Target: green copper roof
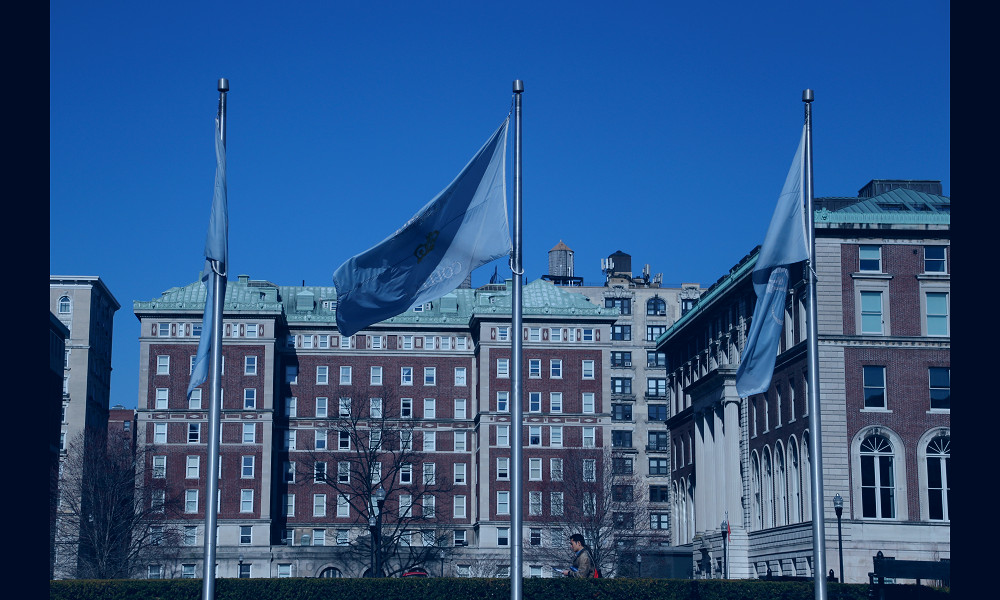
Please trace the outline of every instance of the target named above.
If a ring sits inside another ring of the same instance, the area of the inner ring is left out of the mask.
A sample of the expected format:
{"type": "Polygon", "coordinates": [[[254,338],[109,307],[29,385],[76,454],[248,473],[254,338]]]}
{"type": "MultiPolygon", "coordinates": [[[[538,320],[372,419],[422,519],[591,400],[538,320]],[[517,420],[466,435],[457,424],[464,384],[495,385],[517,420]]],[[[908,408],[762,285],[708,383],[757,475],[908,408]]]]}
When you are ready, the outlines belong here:
{"type": "Polygon", "coordinates": [[[929,224],[950,225],[950,198],[903,188],[897,188],[870,198],[851,198],[852,203],[837,210],[832,211],[825,209],[815,211],[815,224],[834,223],[872,223],[895,224],[929,224]]]}
{"type": "MultiPolygon", "coordinates": [[[[226,313],[242,311],[283,313],[288,322],[310,322],[334,324],[336,320],[336,289],[332,286],[279,286],[267,281],[252,280],[242,274],[234,281],[227,281],[225,308],[226,313]]],[[[426,305],[419,312],[411,310],[382,322],[388,324],[467,324],[473,316],[506,315],[511,314],[513,282],[509,280],[503,284],[489,284],[476,289],[465,288],[457,289],[426,305]]],[[[525,285],[522,290],[522,315],[585,316],[614,320],[618,315],[617,310],[604,308],[590,302],[583,295],[565,290],[547,281],[537,280],[525,285]]],[[[200,281],[167,290],[157,299],[133,302],[135,313],[164,310],[202,313],[206,299],[206,290],[200,281]]]]}

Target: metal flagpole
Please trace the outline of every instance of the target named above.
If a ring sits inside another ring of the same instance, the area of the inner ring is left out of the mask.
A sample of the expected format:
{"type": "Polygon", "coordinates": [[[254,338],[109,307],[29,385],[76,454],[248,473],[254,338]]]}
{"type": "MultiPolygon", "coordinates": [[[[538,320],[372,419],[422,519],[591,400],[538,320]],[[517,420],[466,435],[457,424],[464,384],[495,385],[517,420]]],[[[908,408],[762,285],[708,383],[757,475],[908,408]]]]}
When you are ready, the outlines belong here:
{"type": "MultiPolygon", "coordinates": [[[[226,272],[228,265],[211,259],[211,283],[213,292],[212,321],[213,331],[201,333],[211,335],[209,384],[210,394],[207,458],[208,467],[207,478],[207,491],[204,503],[205,516],[203,582],[202,600],[214,600],[216,552],[217,504],[219,489],[219,462],[221,394],[223,309],[226,286],[226,272]]],[[[226,140],[226,94],[229,90],[228,79],[220,78],[218,82],[219,100],[218,114],[223,148],[226,140]]]]}
{"type": "Polygon", "coordinates": [[[825,531],[822,457],[821,452],[822,438],[820,407],[818,353],[817,288],[815,230],[813,200],[812,137],[812,125],[811,104],[814,99],[813,90],[805,89],[802,98],[805,105],[805,121],[806,125],[803,174],[806,206],[805,215],[809,257],[806,263],[806,273],[809,299],[807,324],[808,402],[810,414],[808,422],[810,433],[809,448],[812,459],[811,484],[811,509],[812,513],[814,589],[816,600],[827,600],[825,546],[825,531]]]}
{"type": "Polygon", "coordinates": [[[512,255],[512,270],[514,282],[514,292],[512,300],[512,362],[514,370],[511,401],[513,405],[511,446],[512,450],[512,461],[511,492],[513,503],[511,514],[511,563],[510,567],[511,587],[511,600],[520,600],[522,581],[522,426],[523,419],[522,400],[522,292],[523,278],[522,255],[522,208],[521,185],[521,95],[523,91],[523,80],[513,80],[513,90],[515,97],[515,153],[513,183],[514,213],[514,235],[512,255]]]}

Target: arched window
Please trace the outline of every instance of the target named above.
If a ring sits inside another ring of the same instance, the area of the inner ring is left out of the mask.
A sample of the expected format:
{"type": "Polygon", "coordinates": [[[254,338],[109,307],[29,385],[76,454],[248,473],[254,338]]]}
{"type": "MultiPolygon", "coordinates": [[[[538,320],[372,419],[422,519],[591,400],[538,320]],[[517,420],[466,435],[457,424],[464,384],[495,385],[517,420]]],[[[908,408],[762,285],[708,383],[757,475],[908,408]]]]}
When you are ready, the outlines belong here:
{"type": "Polygon", "coordinates": [[[802,517],[803,521],[807,521],[811,520],[811,456],[809,450],[809,432],[805,430],[801,443],[801,484],[800,488],[802,491],[802,517]]]}
{"type": "Polygon", "coordinates": [[[666,316],[666,305],[664,300],[658,296],[652,298],[647,301],[647,315],[654,316],[666,316]]]}
{"type": "Polygon", "coordinates": [[[867,518],[881,518],[886,519],[895,518],[895,492],[894,459],[892,446],[888,439],[881,435],[874,434],[866,437],[860,445],[862,517],[867,518]]]}
{"type": "Polygon", "coordinates": [[[340,570],[334,567],[327,567],[322,570],[319,575],[320,578],[341,578],[342,574],[340,570]]]}
{"type": "Polygon", "coordinates": [[[775,469],[774,475],[775,497],[775,525],[780,526],[788,523],[787,510],[787,490],[785,472],[784,451],[780,442],[775,445],[774,457],[775,469]]]}
{"type": "Polygon", "coordinates": [[[950,435],[940,435],[930,440],[926,447],[928,519],[949,521],[950,487],[949,473],[950,459],[950,435]]]}
{"type": "Polygon", "coordinates": [[[760,466],[758,457],[755,450],[751,456],[751,471],[752,493],[752,519],[753,525],[752,529],[759,530],[763,528],[762,511],[761,483],[760,478],[760,466]]]}
{"type": "Polygon", "coordinates": [[[692,541],[695,529],[695,509],[694,504],[695,488],[695,484],[692,480],[688,480],[686,484],[687,492],[687,496],[685,500],[687,518],[686,533],[686,540],[689,544],[692,541]]]}
{"type": "Polygon", "coordinates": [[[789,523],[796,523],[801,522],[801,501],[800,486],[801,484],[797,443],[793,437],[789,439],[787,452],[788,456],[787,463],[788,507],[789,523]]]}
{"type": "Polygon", "coordinates": [[[69,296],[63,296],[59,298],[58,306],[58,310],[59,314],[69,314],[71,311],[71,302],[69,296]]]}
{"type": "Polygon", "coordinates": [[[772,463],[770,449],[765,447],[762,453],[762,487],[763,499],[762,503],[763,513],[763,527],[766,529],[774,526],[774,489],[772,463]]]}

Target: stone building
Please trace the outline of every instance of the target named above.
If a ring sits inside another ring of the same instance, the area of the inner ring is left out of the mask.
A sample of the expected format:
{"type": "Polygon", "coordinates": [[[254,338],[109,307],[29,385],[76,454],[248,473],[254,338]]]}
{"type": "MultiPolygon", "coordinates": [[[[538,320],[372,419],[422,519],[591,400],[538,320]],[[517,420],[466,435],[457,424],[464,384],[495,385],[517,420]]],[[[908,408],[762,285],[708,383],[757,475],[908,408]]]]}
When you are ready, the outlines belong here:
{"type": "MultiPolygon", "coordinates": [[[[821,447],[827,568],[840,576],[839,549],[842,541],[845,581],[865,583],[877,551],[900,559],[935,560],[950,558],[950,199],[941,195],[940,181],[873,180],[853,198],[816,198],[815,211],[821,447]],[[835,494],[843,500],[842,539],[838,535],[835,494]]],[[[697,577],[813,576],[812,554],[809,437],[806,373],[806,290],[801,263],[793,266],[783,332],[771,386],[766,393],[740,399],[735,390],[735,376],[755,302],[750,276],[758,254],[756,248],[706,291],[695,306],[660,337],[656,348],[667,356],[669,397],[671,517],[676,543],[691,549],[697,577]],[[722,530],[728,522],[730,530],[724,541],[722,530]]]]}

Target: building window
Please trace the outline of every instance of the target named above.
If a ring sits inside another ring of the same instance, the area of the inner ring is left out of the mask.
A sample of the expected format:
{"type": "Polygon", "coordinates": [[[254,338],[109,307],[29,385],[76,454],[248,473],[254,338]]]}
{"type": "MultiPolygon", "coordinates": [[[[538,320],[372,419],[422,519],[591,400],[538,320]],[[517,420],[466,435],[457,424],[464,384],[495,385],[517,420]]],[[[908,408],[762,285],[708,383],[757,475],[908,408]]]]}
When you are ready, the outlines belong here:
{"type": "Polygon", "coordinates": [[[509,499],[510,493],[509,491],[497,491],[497,515],[510,515],[510,510],[509,499]]]}
{"type": "Polygon", "coordinates": [[[583,469],[583,481],[588,482],[592,482],[596,481],[596,459],[585,459],[582,461],[583,469]]]}
{"type": "Polygon", "coordinates": [[[327,385],[329,380],[329,366],[316,366],[316,385],[327,385]]]}
{"type": "Polygon", "coordinates": [[[374,386],[378,386],[382,385],[382,366],[372,366],[370,369],[370,384],[374,386]]]}
{"type": "Polygon", "coordinates": [[[188,403],[190,410],[201,410],[202,406],[202,389],[195,389],[191,391],[188,403]]]}
{"type": "Polygon", "coordinates": [[[631,325],[612,325],[611,340],[628,341],[632,340],[631,333],[631,325]]]}
{"type": "Polygon", "coordinates": [[[154,423],[154,443],[167,443],[167,423],[154,423]]]}
{"type": "Polygon", "coordinates": [[[591,360],[582,360],[582,379],[595,379],[595,361],[591,360]]]}
{"type": "Polygon", "coordinates": [[[562,392],[550,392],[550,412],[555,413],[562,413],[562,392]]]}
{"type": "Polygon", "coordinates": [[[509,470],[510,458],[506,457],[497,457],[497,481],[504,481],[509,480],[509,470]]]}
{"type": "Polygon", "coordinates": [[[649,378],[647,381],[647,397],[656,397],[661,398],[666,397],[667,394],[666,379],[662,378],[649,378]]]}
{"type": "Polygon", "coordinates": [[[155,409],[160,410],[164,410],[168,408],[168,396],[169,390],[166,388],[157,388],[155,394],[155,409]]]}
{"type": "Polygon", "coordinates": [[[611,438],[613,448],[633,448],[632,439],[632,431],[626,431],[614,430],[611,432],[612,440],[611,438]]]}
{"type": "Polygon", "coordinates": [[[453,518],[466,518],[466,496],[462,495],[455,495],[453,503],[453,518]]]}
{"type": "Polygon", "coordinates": [[[924,272],[929,273],[946,273],[945,246],[926,246],[924,249],[924,272]]]}
{"type": "Polygon", "coordinates": [[[152,478],[161,478],[161,479],[166,477],[166,456],[152,456],[152,478]]]}
{"type": "Polygon", "coordinates": [[[244,444],[255,444],[255,423],[243,423],[243,433],[242,438],[244,444]]]}
{"type": "Polygon", "coordinates": [[[510,327],[498,327],[497,334],[497,341],[509,341],[509,335],[510,327]]]}
{"type": "Polygon", "coordinates": [[[352,366],[340,366],[340,385],[352,385],[352,366]]]}
{"type": "Polygon", "coordinates": [[[369,412],[370,418],[375,419],[383,419],[383,398],[370,398],[369,405],[370,405],[369,412]]]}
{"type": "Polygon", "coordinates": [[[436,386],[436,367],[424,367],[424,386],[436,386]]]}
{"type": "Polygon", "coordinates": [[[454,404],[454,419],[467,419],[467,403],[466,399],[455,399],[454,404]]]}
{"type": "Polygon", "coordinates": [[[436,450],[436,432],[426,432],[426,430],[423,434],[423,451],[427,452],[436,450]]]}
{"type": "Polygon", "coordinates": [[[646,306],[646,314],[649,316],[666,316],[666,303],[661,297],[655,297],[648,300],[646,306]]]}
{"type": "Polygon", "coordinates": [[[188,435],[187,440],[189,444],[195,444],[200,443],[200,439],[201,423],[189,423],[188,426],[188,435]]]}
{"type": "Polygon", "coordinates": [[[529,330],[529,336],[528,341],[535,342],[541,342],[541,328],[535,327],[530,327],[529,330]]]}
{"type": "Polygon", "coordinates": [[[433,398],[425,398],[423,402],[423,419],[436,419],[436,400],[433,398]]]}
{"type": "Polygon", "coordinates": [[[252,544],[252,526],[240,526],[240,545],[248,545],[252,544]]]}
{"type": "Polygon", "coordinates": [[[591,414],[595,413],[595,394],[590,392],[582,394],[582,412],[585,413],[591,414]]]}
{"type": "Polygon", "coordinates": [[[562,426],[550,426],[550,447],[563,447],[563,431],[562,426]]]}
{"type": "Polygon", "coordinates": [[[464,452],[467,450],[466,431],[456,431],[454,434],[454,452],[464,452]]]}
{"type": "Polygon", "coordinates": [[[497,527],[497,545],[501,547],[505,547],[509,546],[509,527],[497,527]]]}
{"type": "Polygon", "coordinates": [[[157,375],[169,375],[170,355],[157,355],[157,375]]]}
{"type": "Polygon", "coordinates": [[[861,332],[864,334],[874,334],[881,335],[883,332],[883,314],[882,293],[877,291],[860,291],[861,303],[861,332]]]}
{"type": "Polygon", "coordinates": [[[656,341],[667,329],[666,325],[648,325],[646,328],[646,341],[656,341]]]}
{"type": "Polygon", "coordinates": [[[338,432],[338,450],[350,450],[351,446],[350,441],[350,431],[342,430],[338,432]]]}
{"type": "Polygon", "coordinates": [[[296,462],[283,461],[283,481],[286,483],[290,483],[295,484],[296,462]]]}
{"type": "Polygon", "coordinates": [[[949,509],[950,499],[950,482],[949,478],[950,454],[950,436],[939,436],[934,438],[927,444],[926,451],[927,484],[928,502],[928,519],[950,521],[949,509]]]}
{"type": "Polygon", "coordinates": [[[257,375],[257,356],[245,356],[244,375],[257,375]]]}
{"type": "Polygon", "coordinates": [[[407,419],[412,418],[412,398],[400,398],[400,418],[407,419]]]}
{"type": "Polygon", "coordinates": [[[352,336],[341,336],[339,346],[342,349],[350,349],[352,346],[352,336]]]}
{"type": "Polygon", "coordinates": [[[505,358],[497,359],[497,378],[509,378],[509,359],[505,358]]]}
{"type": "Polygon", "coordinates": [[[859,248],[859,271],[866,272],[881,272],[881,252],[880,246],[874,245],[861,245],[859,248]]]}
{"type": "Polygon", "coordinates": [[[296,450],[296,443],[297,431],[292,430],[290,431],[285,431],[284,440],[284,450],[296,450]]]}
{"type": "Polygon", "coordinates": [[[197,526],[184,526],[183,533],[182,542],[184,546],[197,546],[197,526]]]}
{"type": "Polygon", "coordinates": [[[312,544],[314,546],[325,546],[325,529],[313,529],[312,532],[313,533],[312,544]]]}
{"type": "Polygon", "coordinates": [[[541,392],[529,392],[529,412],[541,412],[541,392]]]}
{"type": "Polygon", "coordinates": [[[553,516],[561,516],[564,512],[564,499],[563,492],[550,492],[550,514],[553,516]]]}
{"type": "Polygon", "coordinates": [[[509,412],[509,391],[497,391],[497,412],[509,412]]]}
{"type": "Polygon", "coordinates": [[[337,546],[345,546],[349,544],[349,530],[337,530],[337,546]]]}
{"type": "Polygon", "coordinates": [[[887,408],[886,393],[885,366],[863,366],[863,373],[864,408],[876,408],[883,409],[887,408]]]}
{"type": "Polygon", "coordinates": [[[550,480],[555,481],[562,481],[563,477],[563,458],[550,458],[550,480]]]}
{"type": "Polygon", "coordinates": [[[551,359],[550,362],[550,378],[562,378],[562,360],[558,359],[551,359]]]}
{"type": "Polygon", "coordinates": [[[69,314],[71,311],[71,302],[69,296],[63,296],[59,298],[58,306],[58,310],[59,314],[69,314]]]}
{"type": "Polygon", "coordinates": [[[328,398],[324,397],[317,397],[315,401],[315,414],[317,418],[327,418],[328,412],[328,398]]]}
{"type": "Polygon", "coordinates": [[[297,397],[286,397],[285,400],[285,416],[291,418],[295,418],[297,415],[297,397]]]}
{"type": "Polygon", "coordinates": [[[315,430],[315,450],[325,450],[327,447],[327,431],[323,430],[315,430]]]}
{"type": "Polygon", "coordinates": [[[466,367],[455,367],[454,374],[455,383],[453,384],[456,386],[467,386],[466,379],[466,367]]]}
{"type": "Polygon", "coordinates": [[[241,457],[241,478],[254,478],[255,462],[255,457],[251,455],[241,457]]]}
{"type": "Polygon", "coordinates": [[[595,439],[595,435],[596,427],[582,427],[583,435],[583,448],[591,448],[596,447],[595,439]]]}
{"type": "Polygon", "coordinates": [[[613,377],[611,380],[612,393],[619,394],[632,394],[632,378],[617,378],[613,377]]]}
{"type": "Polygon", "coordinates": [[[612,351],[610,363],[612,367],[632,367],[631,356],[631,352],[625,351],[612,351]]]}
{"type": "Polygon", "coordinates": [[[529,426],[529,446],[541,446],[541,426],[529,426]]]}
{"type": "MultiPolygon", "coordinates": [[[[284,494],[284,516],[295,516],[295,494],[284,494]]],[[[293,536],[288,535],[287,539],[291,542],[293,536]]]]}
{"type": "Polygon", "coordinates": [[[186,456],[186,465],[185,478],[198,479],[200,471],[200,456],[186,456]]]}
{"type": "Polygon", "coordinates": [[[162,579],[162,565],[148,565],[147,572],[147,579],[162,579]]]}
{"type": "Polygon", "coordinates": [[[669,463],[668,459],[662,458],[651,458],[649,461],[649,475],[669,475],[669,463]]]}
{"type": "Polygon", "coordinates": [[[351,417],[351,398],[347,397],[340,397],[339,400],[339,417],[351,417]]]}
{"type": "Polygon", "coordinates": [[[158,337],[169,337],[170,333],[170,323],[158,323],[158,337]]]}
{"type": "Polygon", "coordinates": [[[277,567],[277,578],[291,578],[291,563],[279,563],[277,567]]]}
{"type": "Polygon", "coordinates": [[[189,489],[185,491],[185,499],[184,512],[191,514],[198,512],[198,489],[189,489]]]}
{"type": "Polygon", "coordinates": [[[669,528],[669,515],[665,513],[650,513],[650,529],[659,529],[664,530],[669,528]]]}
{"type": "Polygon", "coordinates": [[[895,503],[894,460],[892,446],[886,437],[879,435],[868,435],[861,444],[861,474],[862,516],[866,518],[890,519],[895,517],[895,503]]]}
{"type": "Polygon", "coordinates": [[[455,463],[454,466],[453,477],[455,485],[464,485],[467,483],[466,474],[466,463],[455,463]]]}
{"type": "Polygon", "coordinates": [[[313,517],[322,517],[326,516],[326,494],[313,494],[313,517]]]}
{"type": "Polygon", "coordinates": [[[929,367],[929,374],[930,398],[930,408],[940,410],[950,410],[950,367],[929,367]]]}
{"type": "Polygon", "coordinates": [[[949,335],[949,322],[948,293],[928,292],[926,295],[926,331],[928,336],[945,336],[949,335]]]}
{"type": "Polygon", "coordinates": [[[612,404],[612,420],[619,421],[632,421],[632,404],[612,404]]]}
{"type": "Polygon", "coordinates": [[[650,502],[669,502],[668,491],[668,486],[650,486],[649,491],[649,496],[650,502]]]}
{"type": "Polygon", "coordinates": [[[650,368],[666,367],[666,357],[664,352],[647,351],[647,367],[650,368]]]}
{"type": "Polygon", "coordinates": [[[256,389],[252,388],[246,388],[244,391],[244,410],[250,410],[255,409],[256,405],[256,389]]]}
{"type": "Polygon", "coordinates": [[[651,451],[665,451],[669,449],[668,432],[662,431],[651,431],[647,433],[648,447],[647,449],[651,451]]]}
{"type": "Polygon", "coordinates": [[[497,445],[501,447],[509,447],[509,425],[496,425],[497,437],[497,445]]]}
{"type": "Polygon", "coordinates": [[[297,365],[290,365],[285,367],[285,373],[286,383],[291,384],[297,384],[297,377],[298,369],[297,365]]]}
{"type": "Polygon", "coordinates": [[[401,386],[413,386],[413,367],[401,367],[401,386]]]}

